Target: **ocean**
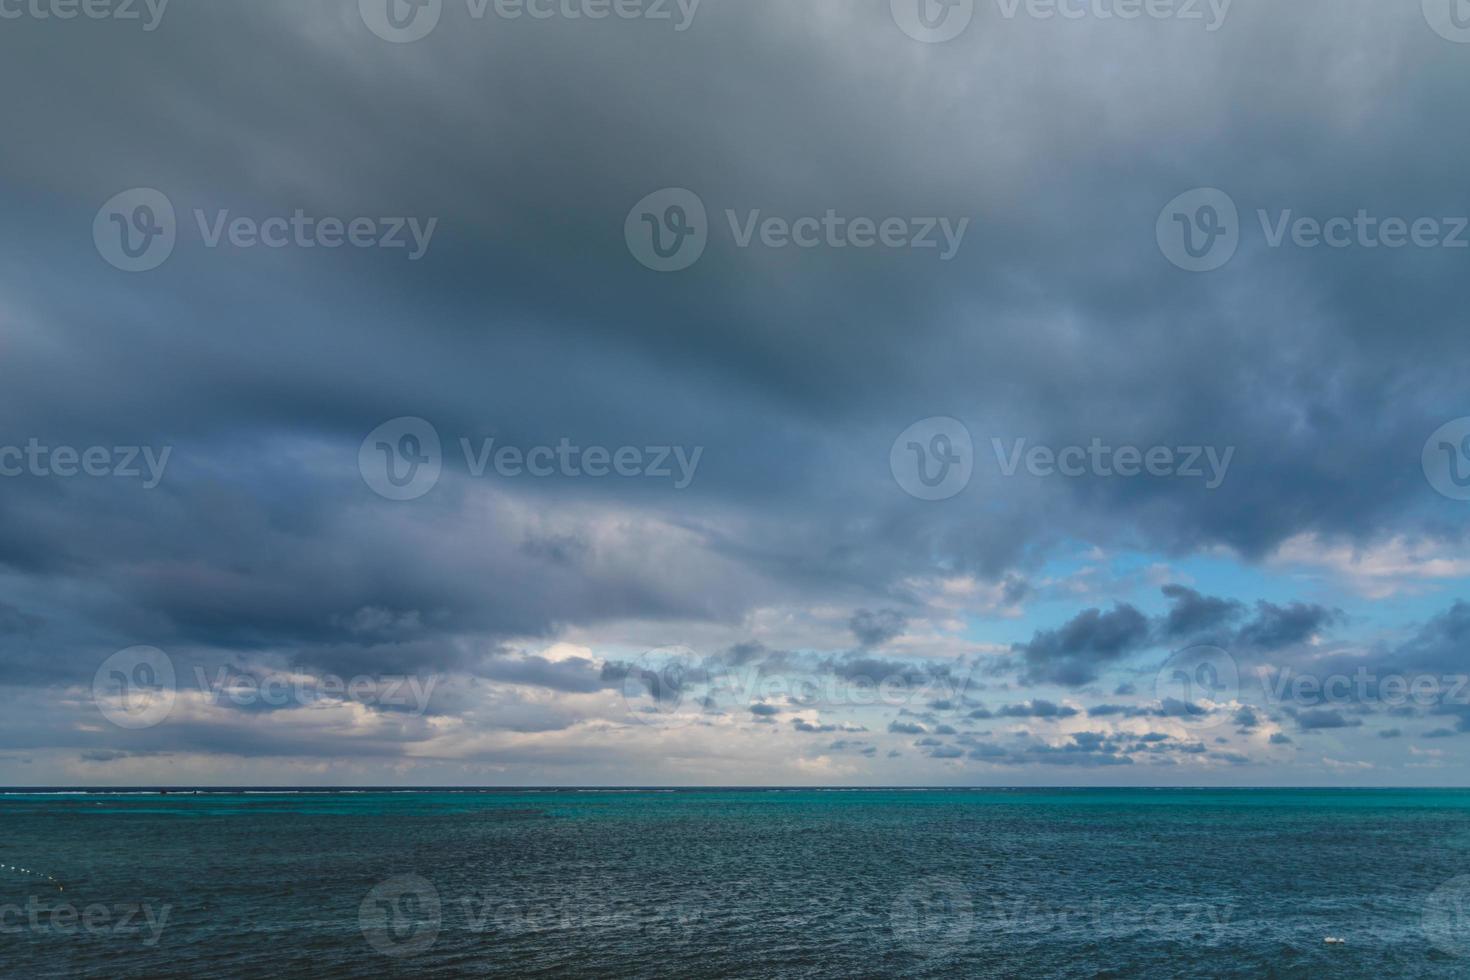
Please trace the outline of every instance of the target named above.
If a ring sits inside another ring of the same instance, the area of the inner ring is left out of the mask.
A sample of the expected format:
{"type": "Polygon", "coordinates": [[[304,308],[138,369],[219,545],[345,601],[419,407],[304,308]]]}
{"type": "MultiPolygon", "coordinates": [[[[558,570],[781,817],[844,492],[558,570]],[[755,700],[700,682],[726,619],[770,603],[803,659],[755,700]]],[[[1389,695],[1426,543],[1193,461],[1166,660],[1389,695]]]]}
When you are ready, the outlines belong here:
{"type": "Polygon", "coordinates": [[[334,791],[4,792],[0,804],[0,977],[370,977],[386,976],[841,977],[1462,977],[1470,975],[1470,791],[1196,790],[1023,790],[334,791]]]}

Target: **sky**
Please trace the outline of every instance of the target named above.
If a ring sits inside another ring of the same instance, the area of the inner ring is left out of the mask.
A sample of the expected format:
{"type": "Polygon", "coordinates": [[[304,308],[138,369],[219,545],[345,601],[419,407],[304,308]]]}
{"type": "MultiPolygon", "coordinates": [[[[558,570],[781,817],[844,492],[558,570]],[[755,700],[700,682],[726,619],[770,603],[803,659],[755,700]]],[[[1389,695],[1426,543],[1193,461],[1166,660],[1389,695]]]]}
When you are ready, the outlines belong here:
{"type": "Polygon", "coordinates": [[[1470,409],[1464,303],[1470,240],[1463,96],[1470,78],[1470,25],[1460,0],[1013,0],[337,0],[0,2],[0,653],[0,785],[1463,785],[1470,774],[1470,409]]]}

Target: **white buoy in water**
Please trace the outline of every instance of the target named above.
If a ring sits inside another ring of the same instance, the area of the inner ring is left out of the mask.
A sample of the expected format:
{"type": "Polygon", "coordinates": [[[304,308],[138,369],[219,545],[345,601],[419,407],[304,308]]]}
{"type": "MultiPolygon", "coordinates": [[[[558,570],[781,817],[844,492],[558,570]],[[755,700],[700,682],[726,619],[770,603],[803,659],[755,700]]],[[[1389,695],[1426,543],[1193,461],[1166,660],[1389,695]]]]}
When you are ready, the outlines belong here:
{"type": "Polygon", "coordinates": [[[1324,939],[1325,944],[1332,945],[1345,945],[1346,941],[1345,939],[1329,936],[1324,939]]]}

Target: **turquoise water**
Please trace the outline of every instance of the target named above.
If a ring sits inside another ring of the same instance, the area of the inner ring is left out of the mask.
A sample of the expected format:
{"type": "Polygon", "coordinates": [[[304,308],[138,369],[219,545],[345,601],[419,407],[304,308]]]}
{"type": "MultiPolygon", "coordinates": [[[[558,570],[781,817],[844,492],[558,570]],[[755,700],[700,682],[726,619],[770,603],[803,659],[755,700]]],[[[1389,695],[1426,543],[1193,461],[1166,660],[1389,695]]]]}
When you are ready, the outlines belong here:
{"type": "Polygon", "coordinates": [[[1082,790],[888,791],[563,791],[0,795],[0,975],[49,977],[404,976],[743,976],[1452,977],[1470,974],[1470,796],[1468,791],[1082,790]]]}

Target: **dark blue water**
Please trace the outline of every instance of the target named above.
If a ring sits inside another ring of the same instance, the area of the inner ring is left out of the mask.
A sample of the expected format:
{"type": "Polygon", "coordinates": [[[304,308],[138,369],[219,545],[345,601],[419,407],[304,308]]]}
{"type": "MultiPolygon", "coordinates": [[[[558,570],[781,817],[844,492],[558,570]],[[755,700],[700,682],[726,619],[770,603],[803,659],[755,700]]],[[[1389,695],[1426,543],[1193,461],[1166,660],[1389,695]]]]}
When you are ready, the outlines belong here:
{"type": "Polygon", "coordinates": [[[768,791],[49,795],[0,794],[0,975],[53,977],[550,976],[585,973],[612,976],[1450,977],[1470,975],[1470,877],[1470,791],[768,791]]]}

